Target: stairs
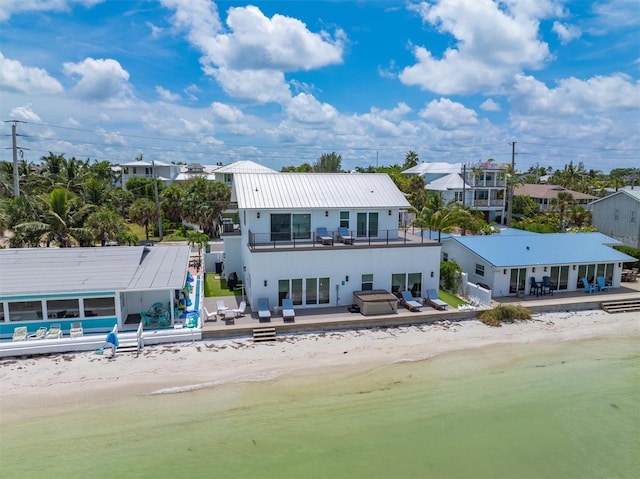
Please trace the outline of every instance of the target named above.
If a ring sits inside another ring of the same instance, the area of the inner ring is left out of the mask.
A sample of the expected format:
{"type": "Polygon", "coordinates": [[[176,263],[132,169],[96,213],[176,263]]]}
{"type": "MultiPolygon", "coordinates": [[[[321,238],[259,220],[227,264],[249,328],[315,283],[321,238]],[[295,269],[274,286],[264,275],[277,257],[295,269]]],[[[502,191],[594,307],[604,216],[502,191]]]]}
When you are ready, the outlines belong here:
{"type": "Polygon", "coordinates": [[[263,328],[253,328],[253,342],[276,341],[276,331],[275,327],[267,327],[263,328]]]}
{"type": "Polygon", "coordinates": [[[631,299],[627,300],[613,301],[602,302],[600,305],[601,309],[609,313],[640,311],[640,299],[631,299]]]}

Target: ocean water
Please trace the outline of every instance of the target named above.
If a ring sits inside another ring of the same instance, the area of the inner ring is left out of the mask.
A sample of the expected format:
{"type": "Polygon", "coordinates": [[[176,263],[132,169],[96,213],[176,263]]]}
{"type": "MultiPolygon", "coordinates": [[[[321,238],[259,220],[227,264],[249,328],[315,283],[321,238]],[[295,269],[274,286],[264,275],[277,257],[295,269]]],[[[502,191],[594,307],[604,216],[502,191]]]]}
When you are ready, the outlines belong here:
{"type": "Polygon", "coordinates": [[[292,377],[265,382],[227,385],[180,393],[135,397],[98,405],[79,405],[66,413],[17,423],[5,421],[0,432],[0,475],[4,478],[89,478],[112,477],[143,478],[180,477],[289,478],[640,478],[640,344],[637,338],[526,345],[503,345],[453,353],[418,362],[394,364],[363,373],[350,373],[348,369],[312,377],[292,377]]]}

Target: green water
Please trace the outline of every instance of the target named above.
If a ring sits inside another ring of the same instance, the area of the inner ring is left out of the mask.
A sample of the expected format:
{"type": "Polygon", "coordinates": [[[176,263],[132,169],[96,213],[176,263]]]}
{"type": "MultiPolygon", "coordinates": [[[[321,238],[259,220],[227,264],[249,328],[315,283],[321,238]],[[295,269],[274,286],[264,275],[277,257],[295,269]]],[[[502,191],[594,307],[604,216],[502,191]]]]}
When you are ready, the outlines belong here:
{"type": "Polygon", "coordinates": [[[2,478],[196,477],[335,478],[597,478],[640,477],[640,356],[638,339],[597,340],[549,345],[496,346],[443,356],[426,361],[396,364],[362,374],[343,372],[312,378],[289,378],[277,381],[224,386],[182,393],[130,398],[114,403],[75,409],[67,414],[2,425],[0,451],[2,478]]]}

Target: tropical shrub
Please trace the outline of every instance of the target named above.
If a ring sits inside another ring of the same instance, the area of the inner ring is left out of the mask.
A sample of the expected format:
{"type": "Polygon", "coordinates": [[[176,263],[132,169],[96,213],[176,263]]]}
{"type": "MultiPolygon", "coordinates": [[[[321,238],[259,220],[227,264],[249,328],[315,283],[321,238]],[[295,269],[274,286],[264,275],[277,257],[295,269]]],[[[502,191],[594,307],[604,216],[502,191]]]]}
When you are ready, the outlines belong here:
{"type": "Polygon", "coordinates": [[[489,310],[483,311],[478,317],[478,319],[489,326],[500,327],[503,322],[513,322],[516,320],[524,320],[531,319],[531,313],[529,309],[521,305],[501,304],[489,310]]]}

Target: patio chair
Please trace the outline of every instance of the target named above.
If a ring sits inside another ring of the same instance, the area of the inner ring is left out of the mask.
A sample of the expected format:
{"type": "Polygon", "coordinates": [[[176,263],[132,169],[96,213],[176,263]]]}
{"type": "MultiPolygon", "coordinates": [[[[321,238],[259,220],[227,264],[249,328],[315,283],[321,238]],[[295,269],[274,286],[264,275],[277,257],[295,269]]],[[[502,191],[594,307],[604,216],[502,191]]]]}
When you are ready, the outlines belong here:
{"type": "Polygon", "coordinates": [[[295,321],[295,312],[292,300],[286,298],[282,300],[282,313],[283,321],[295,321]]]}
{"type": "Polygon", "coordinates": [[[542,284],[535,279],[535,277],[530,277],[530,295],[536,294],[537,297],[540,293],[542,288],[542,284]]]}
{"type": "Polygon", "coordinates": [[[584,292],[587,293],[591,294],[593,291],[597,291],[598,289],[597,284],[591,284],[586,277],[584,277],[581,279],[584,286],[584,292]]]}
{"type": "Polygon", "coordinates": [[[28,331],[26,326],[20,326],[22,327],[18,327],[14,328],[13,337],[12,341],[26,341],[27,339],[27,331],[28,331]]]}
{"type": "Polygon", "coordinates": [[[344,227],[339,227],[337,236],[338,240],[345,244],[353,244],[354,240],[349,231],[348,228],[344,227]]]}
{"type": "Polygon", "coordinates": [[[415,312],[419,311],[422,306],[419,302],[414,299],[410,291],[405,290],[401,292],[402,297],[400,303],[405,306],[409,311],[415,312]]]}
{"type": "Polygon", "coordinates": [[[46,334],[45,339],[52,339],[61,338],[62,334],[61,325],[57,323],[55,324],[50,325],[49,329],[46,334]]]}
{"type": "Polygon", "coordinates": [[[606,282],[604,277],[599,275],[596,279],[599,292],[600,291],[608,290],[610,291],[612,287],[611,283],[610,282],[606,282]]]}
{"type": "Polygon", "coordinates": [[[543,276],[542,281],[542,293],[544,294],[548,294],[553,295],[553,291],[554,287],[553,283],[551,282],[551,278],[548,276],[543,276]]]}
{"type": "Polygon", "coordinates": [[[331,245],[333,241],[333,239],[331,235],[330,235],[325,227],[318,227],[317,230],[316,238],[318,242],[322,243],[324,245],[331,245]]]}
{"type": "Polygon", "coordinates": [[[231,310],[235,313],[235,317],[240,317],[245,315],[246,309],[246,301],[241,301],[238,308],[231,310]]]}
{"type": "Polygon", "coordinates": [[[29,335],[28,339],[37,339],[35,340],[43,339],[46,337],[47,329],[46,327],[39,327],[36,331],[36,332],[30,335],[29,335]]]}
{"type": "Polygon", "coordinates": [[[83,335],[83,328],[81,323],[79,322],[72,322],[70,326],[70,336],[71,338],[82,337],[83,335]]]}
{"type": "Polygon", "coordinates": [[[268,298],[259,298],[257,304],[258,314],[258,318],[260,322],[265,321],[270,321],[271,317],[268,298]]]}
{"type": "Polygon", "coordinates": [[[424,302],[430,305],[435,309],[440,310],[446,310],[449,304],[439,299],[438,292],[434,289],[427,289],[427,296],[424,302]]]}
{"type": "Polygon", "coordinates": [[[218,315],[217,311],[215,312],[209,312],[205,305],[204,310],[205,314],[205,318],[204,322],[211,320],[213,321],[217,321],[217,315],[218,315]]]}
{"type": "Polygon", "coordinates": [[[223,312],[229,309],[226,305],[225,306],[224,300],[218,300],[216,301],[217,307],[217,312],[219,315],[223,315],[225,313],[223,312]]]}

